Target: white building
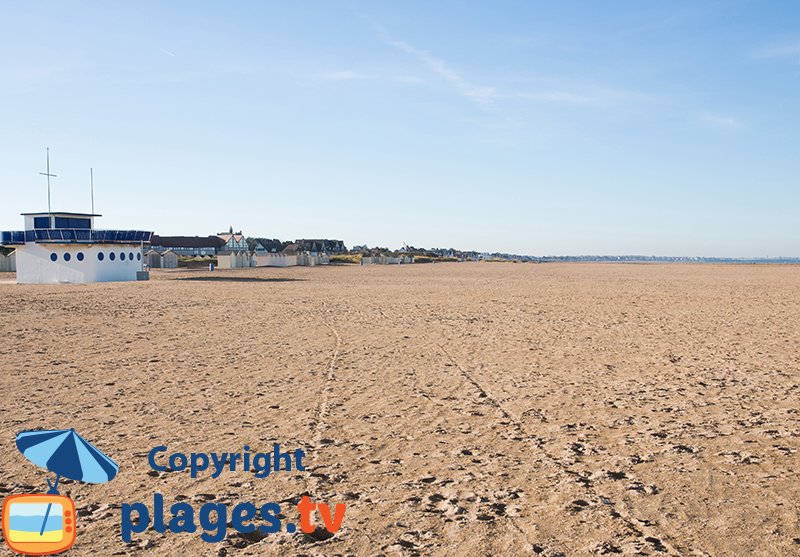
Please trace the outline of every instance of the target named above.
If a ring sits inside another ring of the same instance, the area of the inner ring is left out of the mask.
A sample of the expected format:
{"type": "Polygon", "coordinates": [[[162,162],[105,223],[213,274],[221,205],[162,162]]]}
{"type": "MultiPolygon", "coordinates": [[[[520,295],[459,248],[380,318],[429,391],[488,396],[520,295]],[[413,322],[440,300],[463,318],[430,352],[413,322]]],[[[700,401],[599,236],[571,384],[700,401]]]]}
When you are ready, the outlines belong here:
{"type": "Polygon", "coordinates": [[[44,213],[24,213],[25,231],[5,231],[0,234],[0,245],[13,246],[16,252],[17,282],[27,284],[81,283],[117,281],[132,281],[137,279],[137,273],[143,269],[142,247],[150,241],[153,232],[117,230],[94,230],[94,218],[102,215],[59,212],[44,213]]]}

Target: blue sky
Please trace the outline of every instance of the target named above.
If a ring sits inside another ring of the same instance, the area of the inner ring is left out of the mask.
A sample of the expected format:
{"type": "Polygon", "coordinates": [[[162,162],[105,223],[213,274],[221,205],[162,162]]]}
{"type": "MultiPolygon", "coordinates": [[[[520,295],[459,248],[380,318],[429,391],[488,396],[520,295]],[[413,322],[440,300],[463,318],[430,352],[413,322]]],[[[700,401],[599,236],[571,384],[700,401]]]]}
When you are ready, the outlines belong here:
{"type": "Polygon", "coordinates": [[[427,2],[5,2],[0,24],[0,229],[20,228],[19,212],[45,209],[44,148],[51,147],[54,209],[89,210],[89,168],[94,167],[98,226],[154,229],[158,234],[210,234],[233,226],[249,235],[283,238],[332,237],[348,243],[398,247],[403,244],[535,254],[640,254],[722,256],[800,256],[798,219],[800,166],[800,3],[789,1],[692,2],[451,1],[427,2]]]}

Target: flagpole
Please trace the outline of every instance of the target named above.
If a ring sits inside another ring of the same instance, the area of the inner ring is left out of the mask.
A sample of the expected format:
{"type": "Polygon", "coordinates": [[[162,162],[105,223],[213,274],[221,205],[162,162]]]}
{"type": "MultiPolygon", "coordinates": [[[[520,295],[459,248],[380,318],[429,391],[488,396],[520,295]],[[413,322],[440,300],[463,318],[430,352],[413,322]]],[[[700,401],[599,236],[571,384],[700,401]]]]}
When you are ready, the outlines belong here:
{"type": "Polygon", "coordinates": [[[47,176],[48,198],[48,210],[49,216],[52,216],[51,205],[51,197],[50,178],[50,174],[49,151],[49,147],[47,147],[46,154],[46,170],[47,176]]]}
{"type": "Polygon", "coordinates": [[[47,146],[46,153],[46,173],[38,173],[41,175],[45,175],[47,178],[47,187],[48,209],[48,229],[53,227],[52,219],[51,198],[50,177],[56,177],[56,175],[50,173],[49,148],[47,146]]]}

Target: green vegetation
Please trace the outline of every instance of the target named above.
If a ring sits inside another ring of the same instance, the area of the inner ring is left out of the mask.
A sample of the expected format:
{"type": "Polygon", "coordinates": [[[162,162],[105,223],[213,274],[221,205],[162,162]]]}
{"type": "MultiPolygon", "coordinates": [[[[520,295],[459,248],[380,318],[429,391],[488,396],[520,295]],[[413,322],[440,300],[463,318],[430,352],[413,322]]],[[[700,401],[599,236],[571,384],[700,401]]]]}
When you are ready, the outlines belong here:
{"type": "Polygon", "coordinates": [[[359,264],[361,263],[362,257],[362,253],[347,253],[345,254],[341,254],[331,255],[330,258],[331,263],[359,264]]]}
{"type": "Polygon", "coordinates": [[[178,263],[179,268],[207,268],[210,263],[217,265],[217,257],[210,258],[212,257],[205,258],[200,256],[179,256],[178,263]]]}

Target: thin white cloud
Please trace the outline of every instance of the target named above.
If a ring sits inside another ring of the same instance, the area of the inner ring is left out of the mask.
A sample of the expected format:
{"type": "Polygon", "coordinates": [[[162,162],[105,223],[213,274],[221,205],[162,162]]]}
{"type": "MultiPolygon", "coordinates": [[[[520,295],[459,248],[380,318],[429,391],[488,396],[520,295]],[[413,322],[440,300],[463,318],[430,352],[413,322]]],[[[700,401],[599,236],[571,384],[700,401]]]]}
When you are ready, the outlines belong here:
{"type": "Polygon", "coordinates": [[[740,129],[745,125],[737,117],[729,115],[712,112],[704,112],[700,114],[700,118],[706,123],[719,128],[732,129],[740,129]]]}
{"type": "Polygon", "coordinates": [[[367,75],[351,70],[335,70],[337,71],[326,72],[319,75],[322,80],[338,81],[359,80],[368,79],[367,75]]]}
{"type": "Polygon", "coordinates": [[[800,40],[789,42],[775,45],[757,50],[754,54],[756,58],[781,58],[790,57],[797,58],[800,62],[800,40]]]}
{"type": "Polygon", "coordinates": [[[175,57],[176,55],[170,51],[166,49],[162,48],[160,48],[161,51],[171,57],[175,57]]]}
{"type": "MultiPolygon", "coordinates": [[[[494,86],[479,85],[468,79],[442,59],[407,42],[392,38],[382,27],[372,24],[378,35],[383,42],[414,57],[441,78],[450,84],[463,96],[483,108],[491,107],[498,101],[505,99],[519,99],[537,102],[578,105],[607,105],[615,103],[646,100],[649,96],[639,93],[616,88],[598,86],[569,84],[564,89],[557,87],[539,90],[519,91],[504,91],[494,86]]],[[[395,81],[404,81],[396,78],[395,81]]]]}
{"type": "Polygon", "coordinates": [[[593,106],[606,105],[617,103],[652,100],[651,96],[633,91],[617,88],[576,85],[572,87],[545,89],[538,91],[525,91],[507,95],[508,97],[524,99],[537,102],[578,105],[589,105],[593,106]]]}
{"type": "Polygon", "coordinates": [[[377,30],[381,38],[386,44],[411,55],[421,62],[437,75],[452,85],[461,94],[472,101],[484,107],[492,104],[497,95],[497,91],[494,87],[477,85],[472,83],[451,67],[442,59],[435,56],[426,50],[420,49],[406,42],[391,38],[382,29],[377,30]]]}

